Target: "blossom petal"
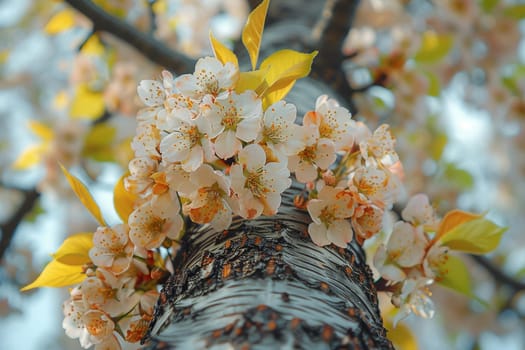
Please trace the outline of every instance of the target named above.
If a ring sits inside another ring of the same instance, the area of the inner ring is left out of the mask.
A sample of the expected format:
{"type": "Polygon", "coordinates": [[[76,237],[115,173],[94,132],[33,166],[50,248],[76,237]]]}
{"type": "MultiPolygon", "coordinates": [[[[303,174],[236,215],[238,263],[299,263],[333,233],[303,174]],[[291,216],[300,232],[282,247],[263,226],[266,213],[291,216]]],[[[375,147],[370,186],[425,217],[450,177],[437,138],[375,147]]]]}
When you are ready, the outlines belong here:
{"type": "Polygon", "coordinates": [[[152,80],[144,80],[139,83],[137,88],[137,92],[142,102],[148,106],[158,106],[163,104],[165,97],[164,89],[162,84],[158,81],[152,80]]]}
{"type": "Polygon", "coordinates": [[[308,231],[313,242],[319,246],[323,246],[327,245],[331,243],[326,234],[326,228],[324,224],[318,224],[314,222],[315,223],[310,223],[308,227],[308,231]]]}
{"type": "Polygon", "coordinates": [[[327,237],[331,242],[340,247],[346,248],[348,243],[352,240],[353,236],[352,229],[350,223],[346,220],[335,220],[328,228],[327,233],[327,237]]]}

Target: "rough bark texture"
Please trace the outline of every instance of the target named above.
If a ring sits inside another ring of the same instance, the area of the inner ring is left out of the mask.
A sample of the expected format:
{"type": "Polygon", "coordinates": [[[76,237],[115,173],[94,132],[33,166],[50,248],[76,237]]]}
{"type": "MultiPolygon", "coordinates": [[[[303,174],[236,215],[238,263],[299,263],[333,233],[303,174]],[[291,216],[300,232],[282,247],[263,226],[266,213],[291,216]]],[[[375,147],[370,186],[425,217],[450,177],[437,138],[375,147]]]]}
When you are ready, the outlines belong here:
{"type": "Polygon", "coordinates": [[[372,282],[372,277],[361,248],[354,242],[344,249],[333,246],[319,247],[312,243],[307,233],[309,218],[307,212],[293,208],[293,196],[301,192],[298,186],[286,191],[282,209],[278,215],[248,221],[236,218],[228,231],[215,232],[209,227],[192,227],[185,238],[180,254],[175,258],[176,272],[165,285],[150,329],[151,335],[158,343],[156,348],[200,349],[393,349],[384,330],[377,306],[377,295],[372,282]]]}
{"type": "MultiPolygon", "coordinates": [[[[229,229],[223,232],[216,232],[208,226],[190,225],[180,250],[174,260],[175,272],[164,286],[150,327],[147,348],[156,349],[394,349],[387,339],[377,304],[377,294],[361,247],[354,241],[345,250],[334,246],[320,247],[315,245],[308,236],[307,229],[310,219],[307,212],[296,208],[293,204],[294,197],[302,193],[304,186],[296,184],[284,194],[279,215],[251,220],[236,218],[229,229]]],[[[315,1],[305,6],[302,1],[272,1],[267,22],[273,24],[264,31],[261,59],[279,48],[291,48],[306,52],[315,46],[311,32],[323,7],[323,2],[315,1]],[[301,21],[288,21],[279,23],[278,19],[288,7],[292,13],[302,12],[301,21]]],[[[317,79],[302,79],[294,88],[286,100],[297,105],[299,116],[314,108],[317,96],[328,93],[347,107],[350,103],[335,91],[340,90],[347,96],[345,89],[339,89],[330,78],[326,84],[321,81],[332,75],[322,73],[340,71],[341,55],[329,59],[334,50],[328,52],[319,52],[325,62],[336,62],[335,67],[330,64],[316,65],[317,79]]],[[[334,17],[340,30],[348,30],[357,1],[328,1],[331,8],[346,8],[348,23],[344,24],[340,12],[334,17]]],[[[322,40],[342,41],[341,35],[327,27],[320,23],[322,40]]],[[[240,50],[240,61],[246,61],[240,50]]]]}

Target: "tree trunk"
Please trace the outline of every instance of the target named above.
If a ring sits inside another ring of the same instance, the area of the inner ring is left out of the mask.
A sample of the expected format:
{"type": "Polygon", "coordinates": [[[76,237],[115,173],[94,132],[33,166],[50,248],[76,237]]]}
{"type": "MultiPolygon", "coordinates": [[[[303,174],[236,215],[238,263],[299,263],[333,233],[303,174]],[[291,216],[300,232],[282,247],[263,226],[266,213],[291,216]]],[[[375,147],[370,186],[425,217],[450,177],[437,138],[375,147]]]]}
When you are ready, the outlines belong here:
{"type": "Polygon", "coordinates": [[[293,206],[294,195],[300,193],[301,187],[295,186],[285,193],[283,205],[278,215],[251,220],[235,219],[228,231],[216,232],[208,226],[191,227],[175,260],[176,271],[165,285],[149,332],[158,349],[394,349],[386,337],[377,305],[377,296],[363,251],[354,241],[345,250],[334,246],[320,247],[315,245],[307,235],[308,213],[293,206]]]}
{"type": "MultiPolygon", "coordinates": [[[[249,220],[235,218],[230,228],[222,232],[216,232],[208,226],[189,225],[180,250],[174,260],[175,272],[164,286],[150,329],[151,348],[162,349],[393,349],[382,323],[377,303],[377,295],[364,252],[354,240],[345,250],[334,246],[319,247],[312,242],[306,230],[311,220],[307,212],[295,207],[294,198],[304,190],[304,185],[295,183],[283,195],[283,202],[277,215],[249,220]]],[[[313,79],[303,79],[297,83],[286,99],[297,105],[299,117],[312,108],[316,97],[330,90],[325,84],[313,79]]]]}
{"type": "MultiPolygon", "coordinates": [[[[160,349],[393,349],[391,342],[387,339],[378,308],[377,295],[364,253],[360,246],[354,241],[345,249],[334,246],[319,247],[312,242],[306,230],[311,219],[306,211],[295,207],[294,198],[302,193],[304,186],[295,182],[283,195],[283,202],[277,215],[248,221],[236,217],[228,230],[218,233],[209,226],[189,225],[181,247],[174,261],[175,271],[163,288],[149,331],[149,348],[160,349]]],[[[303,49],[310,44],[311,18],[309,22],[296,23],[288,22],[275,24],[265,30],[261,58],[281,47],[303,49]]],[[[308,78],[299,81],[285,100],[296,104],[299,117],[314,107],[316,96],[328,93],[344,105],[350,102],[336,93],[334,84],[308,78]]],[[[344,6],[349,13],[353,14],[358,1],[331,1],[326,2],[331,6],[344,6]]],[[[297,9],[305,8],[302,2],[284,1],[284,5],[298,4],[297,9]]],[[[319,14],[319,9],[309,16],[300,16],[304,20],[319,14]]],[[[348,27],[340,29],[347,32],[351,21],[349,17],[348,27]]],[[[274,7],[274,13],[282,13],[279,8],[274,7]]],[[[322,8],[322,2],[317,1],[318,8],[322,8]]]]}

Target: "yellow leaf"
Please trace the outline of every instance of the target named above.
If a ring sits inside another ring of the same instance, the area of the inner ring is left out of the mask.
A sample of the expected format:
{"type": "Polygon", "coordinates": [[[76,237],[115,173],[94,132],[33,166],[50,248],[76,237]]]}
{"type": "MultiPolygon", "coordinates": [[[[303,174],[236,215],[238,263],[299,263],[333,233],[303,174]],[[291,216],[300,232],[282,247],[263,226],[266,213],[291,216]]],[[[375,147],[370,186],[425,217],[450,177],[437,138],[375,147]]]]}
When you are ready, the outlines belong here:
{"type": "Polygon", "coordinates": [[[100,123],[93,126],[87,134],[84,141],[84,146],[82,152],[84,156],[92,158],[98,161],[114,161],[114,158],[112,146],[116,133],[115,127],[110,125],[107,123],[100,123]]]}
{"type": "Polygon", "coordinates": [[[0,64],[4,64],[8,59],[10,55],[10,51],[5,49],[4,50],[0,50],[0,64]]]}
{"type": "Polygon", "coordinates": [[[310,72],[313,61],[318,52],[306,53],[302,53],[292,50],[281,50],[272,54],[261,63],[261,70],[268,69],[266,76],[268,87],[264,94],[264,106],[266,107],[285,97],[294,85],[296,80],[307,76],[310,72]]]}
{"type": "Polygon", "coordinates": [[[394,328],[391,321],[385,319],[385,327],[387,331],[387,338],[392,341],[395,349],[400,350],[417,350],[418,346],[416,338],[412,332],[408,327],[403,324],[397,324],[394,328]]]}
{"type": "Polygon", "coordinates": [[[441,221],[436,235],[435,240],[439,240],[445,234],[456,227],[464,223],[476,219],[482,216],[479,214],[475,214],[455,209],[447,213],[441,221]]]}
{"type": "Polygon", "coordinates": [[[92,0],[94,3],[103,9],[108,13],[112,15],[120,18],[124,18],[127,14],[127,10],[124,4],[124,1],[120,0],[121,1],[107,0],[92,0]]]}
{"type": "Polygon", "coordinates": [[[498,245],[502,235],[506,230],[507,228],[501,227],[483,217],[480,217],[473,220],[465,222],[456,226],[444,234],[440,238],[440,242],[444,245],[454,250],[474,254],[485,254],[495,249],[498,245]]]}
{"type": "Polygon", "coordinates": [[[101,41],[100,40],[99,36],[95,34],[92,34],[89,38],[84,44],[81,49],[81,52],[85,54],[97,56],[101,56],[105,52],[105,48],[101,41]]]}
{"type": "Polygon", "coordinates": [[[242,33],[242,41],[249,54],[252,66],[252,70],[256,70],[257,63],[262,37],[266,16],[268,9],[269,4],[269,0],[265,0],[257,6],[249,15],[245,26],[242,33]]]}
{"type": "Polygon", "coordinates": [[[267,90],[268,86],[265,77],[269,69],[264,69],[262,70],[258,70],[246,72],[240,72],[239,79],[236,84],[235,91],[239,94],[247,90],[252,90],[256,92],[260,96],[263,92],[267,90]]]}
{"type": "Polygon", "coordinates": [[[297,80],[291,80],[293,81],[288,81],[286,85],[282,85],[278,90],[274,90],[273,92],[266,93],[263,99],[263,109],[265,109],[270,106],[274,103],[278,101],[283,99],[293,87],[296,81],[297,80]]]}
{"type": "Polygon", "coordinates": [[[53,255],[54,259],[59,262],[68,265],[83,265],[90,262],[89,251],[93,246],[93,233],[78,233],[67,237],[59,248],[53,255]]]}
{"type": "Polygon", "coordinates": [[[74,119],[86,119],[91,120],[95,119],[99,117],[103,114],[105,109],[105,105],[103,96],[103,92],[92,91],[86,84],[78,86],[70,108],[70,116],[74,119]]]}
{"type": "Polygon", "coordinates": [[[213,36],[212,32],[210,30],[210,40],[215,57],[223,64],[229,62],[233,63],[238,68],[238,59],[236,55],[228,48],[213,36]]]}
{"type": "Polygon", "coordinates": [[[414,60],[420,63],[434,63],[444,58],[450,52],[452,48],[454,43],[454,39],[452,35],[444,34],[439,34],[433,31],[425,31],[422,36],[421,45],[419,49],[414,56],[414,60]]]}
{"type": "Polygon", "coordinates": [[[124,168],[128,166],[128,164],[135,156],[133,149],[131,148],[131,144],[133,137],[130,136],[117,144],[114,149],[114,153],[116,161],[124,168]]]}
{"type": "Polygon", "coordinates": [[[83,281],[86,276],[81,265],[69,265],[61,263],[53,259],[44,269],[34,282],[20,289],[20,291],[26,291],[34,288],[43,287],[62,287],[79,283],[83,281]]]}
{"type": "Polygon", "coordinates": [[[65,108],[67,106],[69,99],[68,95],[66,91],[62,90],[63,91],[58,92],[53,99],[53,105],[56,109],[61,110],[65,108]]]}
{"type": "Polygon", "coordinates": [[[34,145],[27,148],[16,160],[13,164],[12,167],[17,170],[25,170],[37,164],[41,161],[43,155],[46,150],[46,146],[43,144],[37,144],[39,145],[34,145]]]}
{"type": "Polygon", "coordinates": [[[71,9],[67,8],[55,14],[45,26],[44,31],[48,34],[54,35],[66,30],[74,26],[75,21],[74,20],[75,12],[71,9]]]}
{"type": "Polygon", "coordinates": [[[115,209],[119,216],[123,221],[127,223],[129,216],[134,209],[134,205],[138,197],[134,194],[127,191],[124,186],[124,178],[129,176],[129,172],[121,177],[115,186],[114,191],[114,205],[115,209]]]}
{"type": "Polygon", "coordinates": [[[74,192],[81,202],[89,211],[102,226],[106,226],[106,224],[101,213],[100,209],[85,186],[81,181],[71,174],[60,164],[60,166],[70,185],[74,192]]]}
{"type": "Polygon", "coordinates": [[[157,0],[151,5],[153,10],[155,14],[165,14],[168,10],[168,6],[166,0],[157,0]]]}
{"type": "Polygon", "coordinates": [[[48,126],[40,122],[34,120],[30,120],[28,124],[29,129],[36,135],[40,137],[42,140],[47,141],[51,141],[54,135],[53,130],[48,126]]]}

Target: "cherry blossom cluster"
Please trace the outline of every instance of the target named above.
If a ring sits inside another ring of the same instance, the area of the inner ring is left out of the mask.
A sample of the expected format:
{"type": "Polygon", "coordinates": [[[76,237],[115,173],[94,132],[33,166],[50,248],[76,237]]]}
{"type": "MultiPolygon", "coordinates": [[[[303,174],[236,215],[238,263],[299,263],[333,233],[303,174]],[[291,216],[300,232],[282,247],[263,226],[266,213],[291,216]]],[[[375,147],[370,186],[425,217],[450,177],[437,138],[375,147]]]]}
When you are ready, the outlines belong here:
{"type": "Polygon", "coordinates": [[[142,81],[138,88],[139,96],[148,107],[139,112],[137,134],[132,143],[135,155],[129,166],[130,176],[126,178],[126,189],[140,197],[142,202],[129,218],[131,240],[136,244],[150,249],[160,246],[165,238],[177,239],[183,228],[182,215],[189,217],[196,224],[211,224],[217,231],[228,228],[234,214],[249,219],[276,213],[281,203],[281,193],[291,185],[290,173],[294,173],[297,181],[305,184],[309,194],[299,205],[308,209],[313,221],[308,230],[314,242],[320,245],[333,243],[344,248],[352,238],[354,230],[361,241],[380,231],[384,208],[392,204],[399,186],[395,172],[398,167],[398,158],[394,148],[394,141],[386,125],[382,125],[372,134],[364,124],[353,121],[348,110],[338,105],[336,101],[325,96],[319,97],[314,110],[305,114],[301,125],[295,124],[297,107],[284,101],[277,101],[263,110],[262,99],[253,91],[236,92],[236,84],[239,74],[237,67],[230,63],[223,64],[213,57],[198,60],[194,74],[183,75],[174,79],[170,73],[164,71],[162,79],[142,81]]]}
{"type": "Polygon", "coordinates": [[[413,313],[426,318],[432,317],[434,313],[434,304],[430,298],[431,294],[427,287],[446,273],[446,265],[448,258],[449,248],[442,245],[434,238],[439,226],[440,221],[436,217],[433,209],[429,202],[428,197],[424,194],[418,194],[411,197],[401,214],[403,219],[395,223],[387,243],[379,246],[374,257],[374,265],[384,279],[391,285],[395,285],[392,302],[395,306],[400,307],[400,312],[395,316],[394,323],[413,313]]]}
{"type": "Polygon", "coordinates": [[[159,253],[136,246],[129,238],[129,226],[125,224],[119,224],[112,227],[99,227],[93,235],[93,246],[89,252],[91,263],[85,265],[85,271],[86,277],[81,284],[70,290],[70,297],[63,305],[64,320],[63,326],[67,335],[72,338],[78,338],[82,347],[87,349],[95,344],[95,349],[121,349],[121,344],[139,342],[145,335],[153,314],[153,309],[159,295],[157,287],[168,274],[165,265],[169,259],[164,260],[159,253]]]}
{"type": "MultiPolygon", "coordinates": [[[[396,200],[401,188],[402,167],[395,149],[395,140],[385,123],[372,132],[363,123],[352,120],[348,110],[323,94],[317,99],[314,109],[302,116],[300,124],[296,124],[297,111],[295,106],[282,100],[272,101],[263,93],[241,88],[238,65],[208,56],[197,61],[194,73],[174,77],[165,70],[160,80],[144,80],[138,86],[138,95],[146,106],[138,112],[137,132],[131,144],[135,156],[129,163],[129,174],[124,178],[123,187],[131,199],[121,224],[112,227],[100,226],[93,236],[93,247],[89,252],[90,263],[85,266],[86,280],[70,291],[71,297],[64,305],[64,327],[68,336],[79,338],[83,348],[95,344],[96,349],[119,348],[122,342],[137,342],[145,336],[160,286],[171,268],[169,255],[161,248],[176,249],[185,231],[185,223],[208,224],[218,231],[228,229],[234,215],[249,219],[277,214],[283,192],[291,186],[293,179],[305,187],[294,199],[295,206],[308,212],[311,219],[307,230],[313,242],[321,246],[333,244],[344,249],[354,239],[360,244],[384,230],[383,219],[396,200]]],[[[402,309],[396,318],[401,319],[412,312],[424,317],[431,317],[434,311],[427,287],[447,273],[448,248],[436,237],[440,225],[426,196],[421,194],[411,198],[402,213],[402,220],[395,224],[386,244],[380,244],[374,259],[374,265],[393,293],[392,302],[402,309]]]]}

